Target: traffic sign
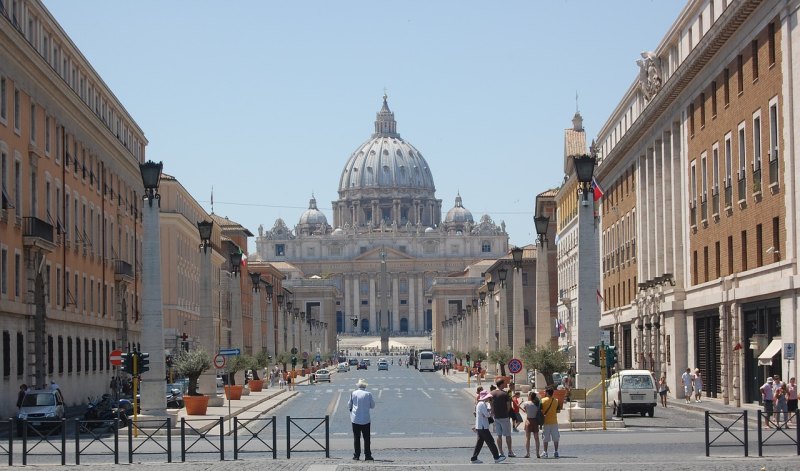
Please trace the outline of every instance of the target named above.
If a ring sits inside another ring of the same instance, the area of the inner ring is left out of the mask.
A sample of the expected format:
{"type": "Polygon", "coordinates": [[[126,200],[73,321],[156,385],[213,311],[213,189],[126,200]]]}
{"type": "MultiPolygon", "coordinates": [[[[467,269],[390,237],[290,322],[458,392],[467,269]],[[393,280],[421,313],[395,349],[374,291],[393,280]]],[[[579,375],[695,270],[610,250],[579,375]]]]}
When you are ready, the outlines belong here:
{"type": "Polygon", "coordinates": [[[226,356],[224,356],[220,354],[214,356],[213,363],[214,367],[218,369],[221,369],[225,366],[226,362],[226,356]]]}
{"type": "Polygon", "coordinates": [[[516,374],[522,371],[522,361],[518,359],[514,358],[513,357],[510,361],[509,359],[508,366],[507,364],[509,370],[512,374],[516,374]]]}
{"type": "Polygon", "coordinates": [[[304,359],[308,359],[308,352],[304,351],[302,354],[302,355],[304,359]]]}
{"type": "Polygon", "coordinates": [[[795,343],[784,343],[784,359],[787,360],[795,360],[796,351],[796,347],[795,343]]]}
{"type": "Polygon", "coordinates": [[[292,347],[291,352],[293,355],[297,354],[298,351],[296,347],[292,347]]]}
{"type": "Polygon", "coordinates": [[[241,354],[239,353],[241,353],[239,348],[231,348],[227,349],[220,349],[219,351],[219,355],[226,356],[236,356],[241,354]]]}
{"type": "Polygon", "coordinates": [[[113,350],[109,355],[109,360],[111,364],[115,366],[119,366],[122,365],[122,353],[124,353],[120,350],[113,350]]]}

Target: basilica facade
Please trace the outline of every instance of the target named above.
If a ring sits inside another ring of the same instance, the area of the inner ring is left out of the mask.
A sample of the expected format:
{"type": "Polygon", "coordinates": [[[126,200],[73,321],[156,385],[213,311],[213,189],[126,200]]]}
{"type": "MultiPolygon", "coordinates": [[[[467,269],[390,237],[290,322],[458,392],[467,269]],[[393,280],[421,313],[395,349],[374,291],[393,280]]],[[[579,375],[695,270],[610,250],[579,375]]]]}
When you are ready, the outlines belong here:
{"type": "MultiPolygon", "coordinates": [[[[277,265],[287,276],[287,286],[312,286],[318,279],[320,285],[335,287],[335,313],[319,313],[320,318],[335,320],[337,332],[378,334],[382,325],[395,335],[432,332],[432,300],[430,290],[435,278],[464,276],[469,265],[484,259],[497,259],[508,252],[508,238],[504,223],[495,224],[489,215],[483,215],[477,222],[457,194],[452,208],[442,218],[442,200],[436,198],[433,175],[423,154],[400,136],[394,116],[384,95],[382,107],[377,114],[372,135],[346,161],[339,180],[338,199],[332,202],[332,225],[313,197],[293,229],[279,218],[268,231],[260,226],[252,259],[277,265]]],[[[329,304],[314,299],[313,290],[296,290],[294,306],[325,306],[329,304]]]]}

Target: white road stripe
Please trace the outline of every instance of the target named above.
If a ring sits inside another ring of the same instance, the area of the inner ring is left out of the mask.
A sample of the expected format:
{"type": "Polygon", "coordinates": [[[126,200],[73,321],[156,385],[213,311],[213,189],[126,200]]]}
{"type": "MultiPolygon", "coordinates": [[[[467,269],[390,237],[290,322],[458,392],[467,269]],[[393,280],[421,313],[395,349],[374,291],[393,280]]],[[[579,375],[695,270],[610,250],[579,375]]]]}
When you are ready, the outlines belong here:
{"type": "Polygon", "coordinates": [[[432,398],[426,391],[422,390],[421,391],[422,393],[429,398],[432,398]]]}

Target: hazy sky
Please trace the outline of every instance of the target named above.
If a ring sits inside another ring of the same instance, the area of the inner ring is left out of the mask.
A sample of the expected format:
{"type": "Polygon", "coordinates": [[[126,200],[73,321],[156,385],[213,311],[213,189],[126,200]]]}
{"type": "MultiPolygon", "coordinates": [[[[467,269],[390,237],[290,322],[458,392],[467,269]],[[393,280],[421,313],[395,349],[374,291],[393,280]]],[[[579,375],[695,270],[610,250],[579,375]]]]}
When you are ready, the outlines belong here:
{"type": "Polygon", "coordinates": [[[164,162],[164,171],[176,177],[208,211],[213,186],[215,213],[237,221],[255,233],[260,223],[268,230],[279,216],[292,228],[308,205],[312,193],[332,224],[331,202],[336,199],[340,174],[350,154],[370,136],[385,87],[400,135],[423,153],[431,169],[444,213],[452,207],[458,191],[476,220],[487,212],[497,224],[505,220],[512,245],[530,244],[537,238],[532,220],[535,195],[560,184],[563,178],[563,130],[569,126],[578,104],[590,142],[637,76],[639,52],[655,49],[686,3],[682,0],[374,1],[172,1],[44,0],[47,7],[146,134],[148,159],[164,162]]]}

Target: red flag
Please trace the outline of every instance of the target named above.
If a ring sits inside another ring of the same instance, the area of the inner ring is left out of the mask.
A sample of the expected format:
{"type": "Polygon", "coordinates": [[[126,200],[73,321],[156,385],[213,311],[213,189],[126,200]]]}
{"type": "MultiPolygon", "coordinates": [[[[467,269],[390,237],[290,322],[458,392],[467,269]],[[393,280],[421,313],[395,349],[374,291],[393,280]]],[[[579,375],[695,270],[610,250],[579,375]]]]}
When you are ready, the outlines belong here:
{"type": "Polygon", "coordinates": [[[595,202],[599,200],[604,194],[604,191],[594,177],[592,179],[592,185],[593,189],[594,199],[595,202]]]}

